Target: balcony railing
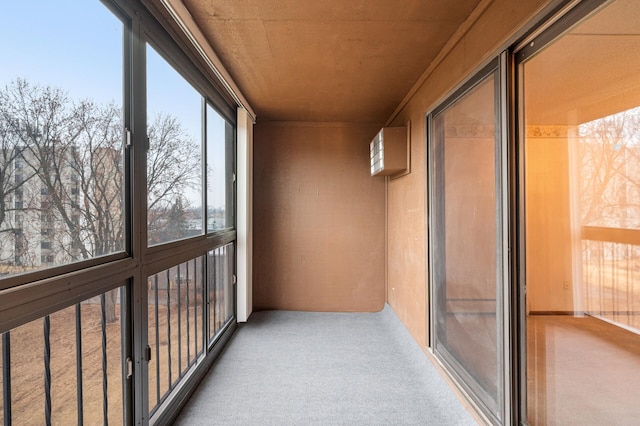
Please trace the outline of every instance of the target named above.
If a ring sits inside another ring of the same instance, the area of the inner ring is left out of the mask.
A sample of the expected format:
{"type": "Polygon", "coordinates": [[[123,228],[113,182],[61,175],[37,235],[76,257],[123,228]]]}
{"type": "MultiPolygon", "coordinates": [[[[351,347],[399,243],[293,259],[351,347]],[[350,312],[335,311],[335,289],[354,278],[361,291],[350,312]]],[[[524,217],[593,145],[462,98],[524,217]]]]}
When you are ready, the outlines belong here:
{"type": "Polygon", "coordinates": [[[582,227],[583,276],[586,292],[585,296],[586,304],[586,311],[590,314],[629,328],[640,333],[640,230],[617,228],[595,227],[582,227]]]}
{"type": "Polygon", "coordinates": [[[40,424],[122,424],[124,413],[123,396],[126,371],[123,367],[122,347],[124,337],[122,323],[125,314],[124,305],[119,302],[125,299],[125,287],[120,287],[13,329],[2,334],[0,370],[2,370],[0,408],[0,422],[5,425],[40,424]]]}
{"type": "MultiPolygon", "coordinates": [[[[66,307],[2,333],[0,339],[0,425],[55,424],[123,424],[131,421],[133,394],[131,394],[133,362],[128,360],[136,328],[129,318],[132,308],[127,300],[130,288],[124,285],[74,304],[73,299],[66,307]]],[[[148,394],[150,423],[163,422],[172,407],[174,391],[181,392],[188,377],[201,365],[212,361],[204,354],[220,352],[219,342],[225,341],[234,323],[234,241],[148,277],[147,327],[145,331],[151,351],[146,387],[148,394]]]]}
{"type": "Polygon", "coordinates": [[[151,276],[148,280],[149,292],[149,320],[148,339],[151,350],[151,359],[149,363],[149,384],[150,414],[153,415],[158,408],[198,359],[203,352],[204,343],[203,324],[203,299],[204,289],[203,258],[201,256],[151,276]]]}
{"type": "Polygon", "coordinates": [[[151,418],[160,409],[171,393],[204,357],[206,347],[205,341],[212,345],[233,318],[233,292],[234,244],[231,243],[209,251],[206,256],[200,256],[156,274],[148,278],[149,299],[148,304],[148,340],[151,351],[151,359],[149,363],[149,400],[151,418]],[[204,318],[208,315],[208,323],[204,318]]]}

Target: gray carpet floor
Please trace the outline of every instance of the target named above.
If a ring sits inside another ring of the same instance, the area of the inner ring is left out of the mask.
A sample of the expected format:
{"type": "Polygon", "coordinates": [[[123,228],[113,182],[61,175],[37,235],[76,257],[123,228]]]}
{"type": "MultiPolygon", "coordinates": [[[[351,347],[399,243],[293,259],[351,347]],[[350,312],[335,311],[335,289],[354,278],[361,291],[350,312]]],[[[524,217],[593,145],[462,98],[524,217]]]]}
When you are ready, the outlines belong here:
{"type": "Polygon", "coordinates": [[[176,424],[186,425],[476,425],[474,420],[424,354],[390,307],[378,313],[318,313],[287,311],[257,311],[240,328],[181,413],[176,424]]]}

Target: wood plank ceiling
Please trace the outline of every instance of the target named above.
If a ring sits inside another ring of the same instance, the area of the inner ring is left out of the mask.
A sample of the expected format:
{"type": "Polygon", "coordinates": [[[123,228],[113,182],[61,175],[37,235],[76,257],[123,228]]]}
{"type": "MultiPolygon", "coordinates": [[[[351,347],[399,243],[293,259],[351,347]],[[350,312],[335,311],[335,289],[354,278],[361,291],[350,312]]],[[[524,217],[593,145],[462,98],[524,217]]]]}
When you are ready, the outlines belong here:
{"type": "Polygon", "coordinates": [[[259,120],[286,121],[322,121],[382,123],[386,120],[451,36],[481,0],[315,0],[183,0],[186,7],[256,112],[259,120]]]}

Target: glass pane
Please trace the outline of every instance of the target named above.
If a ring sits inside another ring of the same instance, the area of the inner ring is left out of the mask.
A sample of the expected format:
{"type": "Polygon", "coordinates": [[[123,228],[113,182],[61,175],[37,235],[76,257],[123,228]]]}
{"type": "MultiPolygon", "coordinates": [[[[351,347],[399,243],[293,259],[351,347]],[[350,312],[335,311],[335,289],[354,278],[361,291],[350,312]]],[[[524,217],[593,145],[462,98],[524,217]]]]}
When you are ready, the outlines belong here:
{"type": "Polygon", "coordinates": [[[235,256],[234,251],[234,244],[232,243],[213,250],[208,253],[208,271],[209,275],[208,279],[209,297],[209,341],[213,341],[222,330],[224,326],[234,315],[234,293],[233,280],[235,256]]]}
{"type": "Polygon", "coordinates": [[[525,148],[527,368],[527,413],[530,424],[635,424],[640,415],[637,393],[640,380],[640,262],[640,57],[636,54],[640,48],[640,2],[615,1],[550,44],[522,65],[524,80],[525,148]]]}
{"type": "Polygon", "coordinates": [[[435,174],[434,187],[434,258],[433,263],[435,283],[435,350],[458,375],[489,413],[497,418],[501,418],[501,385],[502,381],[501,334],[497,313],[501,282],[495,271],[501,271],[501,255],[498,223],[500,216],[498,192],[499,183],[496,178],[496,151],[495,80],[498,76],[494,73],[487,77],[446,110],[435,117],[433,122],[435,174]]]}
{"type": "Polygon", "coordinates": [[[46,424],[48,418],[52,424],[123,424],[123,404],[122,391],[124,382],[122,352],[123,339],[121,323],[125,305],[120,303],[124,296],[125,288],[121,287],[18,327],[2,335],[2,359],[9,359],[9,384],[11,400],[0,399],[0,412],[6,404],[11,404],[11,424],[46,424]]]}
{"type": "Polygon", "coordinates": [[[190,368],[196,364],[203,349],[205,330],[203,299],[204,286],[203,257],[198,257],[148,277],[149,298],[148,303],[148,340],[152,355],[149,364],[149,406],[152,414],[168,396],[170,389],[173,389],[190,368]]]}
{"type": "Polygon", "coordinates": [[[0,69],[0,235],[0,276],[35,270],[91,258],[124,250],[123,121],[122,116],[123,24],[98,1],[81,2],[69,1],[33,1],[28,4],[29,13],[25,13],[25,4],[9,3],[4,5],[3,14],[10,17],[0,27],[0,57],[5,58],[0,69]]]}
{"type": "Polygon", "coordinates": [[[211,106],[207,105],[207,231],[212,232],[233,226],[233,186],[234,142],[233,127],[222,118],[211,106]]]}
{"type": "Polygon", "coordinates": [[[147,197],[148,245],[154,245],[203,234],[203,211],[202,176],[202,96],[170,65],[151,47],[147,45],[147,109],[149,148],[147,155],[147,197]]]}

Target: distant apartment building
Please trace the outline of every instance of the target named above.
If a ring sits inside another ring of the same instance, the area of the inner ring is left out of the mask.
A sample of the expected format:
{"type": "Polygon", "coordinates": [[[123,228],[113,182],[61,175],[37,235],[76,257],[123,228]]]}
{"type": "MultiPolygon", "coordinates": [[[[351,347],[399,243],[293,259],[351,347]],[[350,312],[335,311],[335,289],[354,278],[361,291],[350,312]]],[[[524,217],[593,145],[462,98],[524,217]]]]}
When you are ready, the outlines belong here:
{"type": "Polygon", "coordinates": [[[12,191],[6,194],[4,202],[6,214],[4,220],[0,225],[0,232],[4,235],[0,244],[0,274],[14,273],[71,262],[78,259],[81,251],[77,239],[72,236],[81,228],[80,192],[78,171],[72,166],[73,150],[68,150],[54,158],[48,155],[50,161],[46,165],[34,149],[14,148],[20,152],[11,156],[14,160],[6,166],[5,177],[10,180],[12,191]],[[50,171],[46,176],[43,171],[50,171]]]}

